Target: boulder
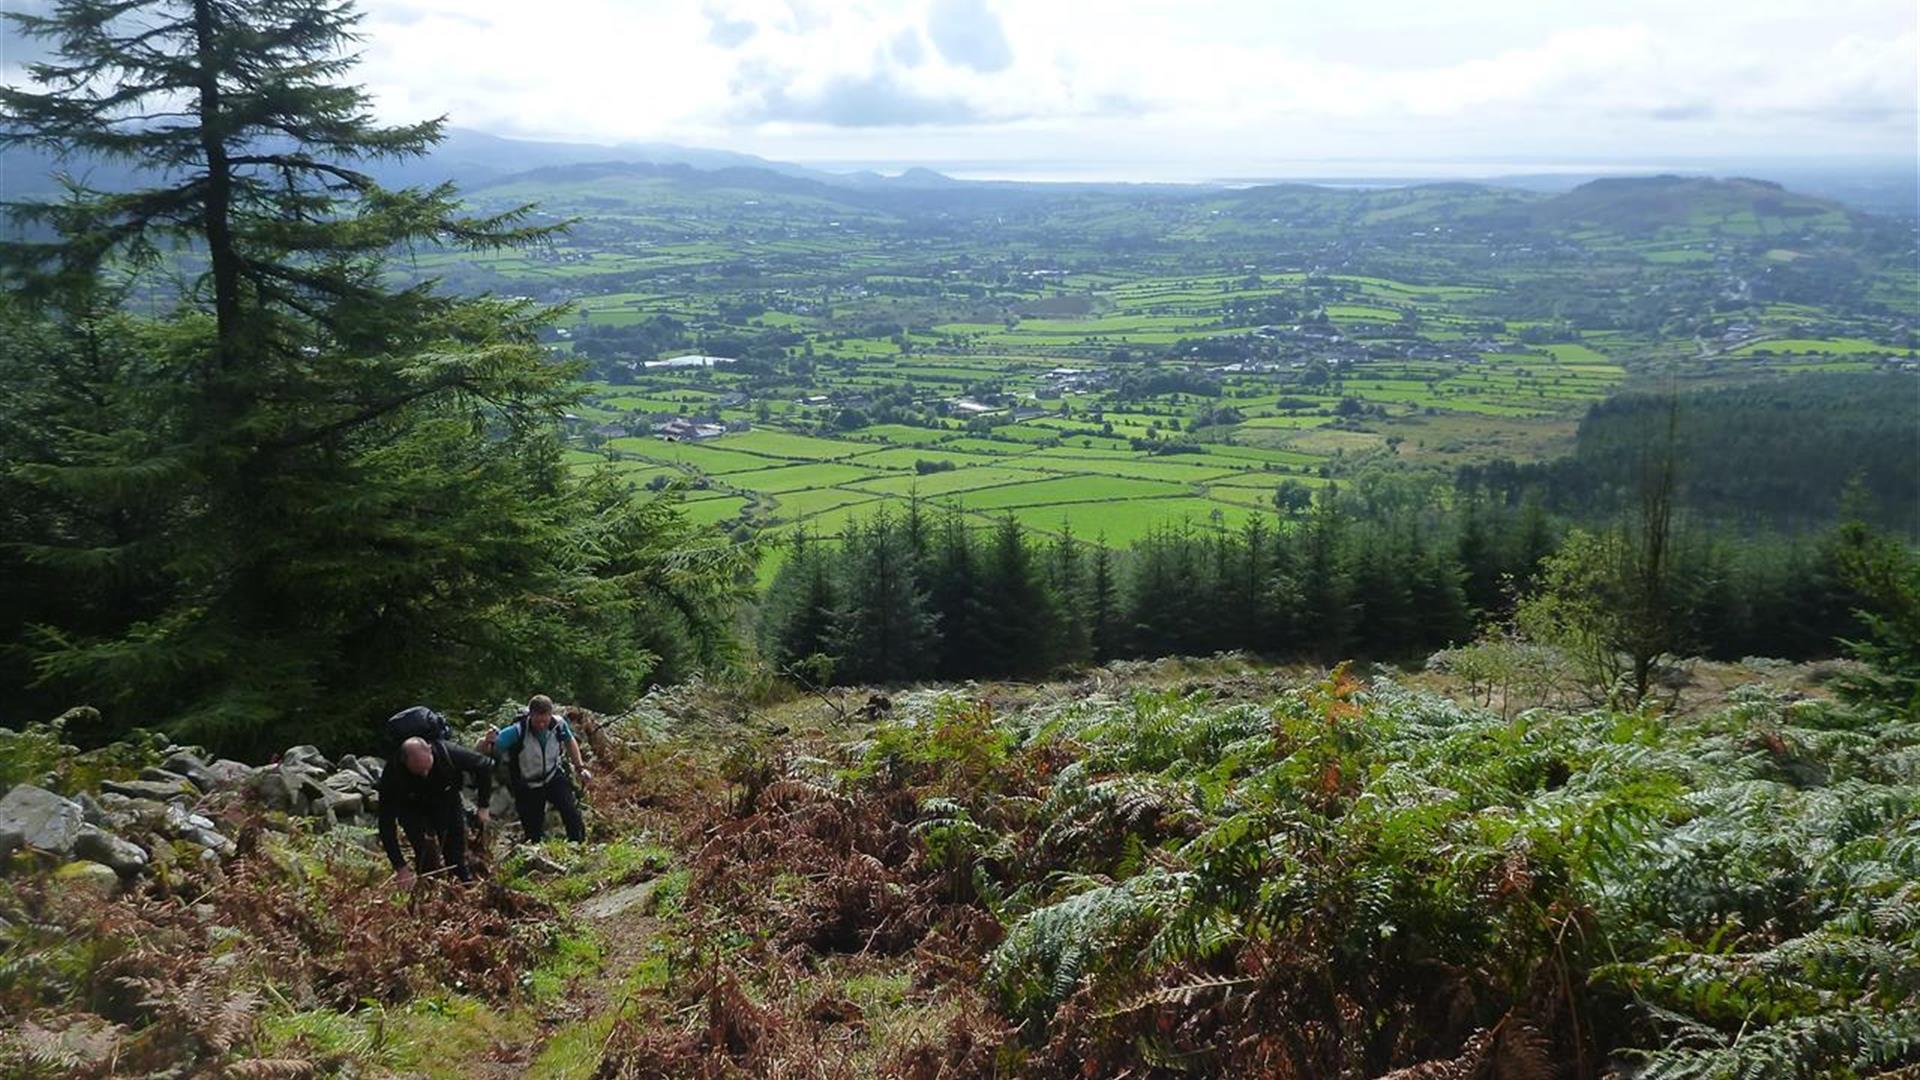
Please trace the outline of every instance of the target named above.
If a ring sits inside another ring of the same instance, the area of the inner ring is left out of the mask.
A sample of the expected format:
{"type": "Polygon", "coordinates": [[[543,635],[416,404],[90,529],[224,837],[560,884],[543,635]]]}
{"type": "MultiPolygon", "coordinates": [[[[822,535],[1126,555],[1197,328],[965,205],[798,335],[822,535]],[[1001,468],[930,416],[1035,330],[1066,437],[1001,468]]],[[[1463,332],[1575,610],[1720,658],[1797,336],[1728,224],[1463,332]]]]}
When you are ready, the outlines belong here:
{"type": "Polygon", "coordinates": [[[55,871],[53,881],[64,897],[79,902],[105,903],[117,893],[120,887],[120,875],[111,868],[99,862],[82,861],[66,864],[55,871]]]}
{"type": "Polygon", "coordinates": [[[333,791],[358,794],[367,794],[375,791],[375,786],[364,775],[351,771],[341,771],[328,776],[322,781],[324,786],[333,791]]]}
{"type": "Polygon", "coordinates": [[[283,765],[281,774],[287,786],[296,812],[304,815],[317,816],[324,814],[328,799],[333,793],[324,783],[326,776],[323,770],[298,767],[290,771],[283,765]]]}
{"type": "Polygon", "coordinates": [[[146,868],[149,858],[144,849],[111,833],[93,826],[83,826],[72,850],[77,857],[110,867],[124,878],[139,874],[146,868]]]}
{"type": "Polygon", "coordinates": [[[204,760],[191,752],[181,751],[170,755],[162,763],[161,768],[167,771],[187,778],[203,791],[211,791],[217,786],[215,777],[204,760]]]}
{"type": "Polygon", "coordinates": [[[157,824],[167,819],[169,811],[179,809],[175,804],[143,798],[135,798],[115,793],[103,793],[97,801],[109,816],[109,823],[89,819],[89,823],[104,828],[121,828],[132,822],[142,822],[157,824]]]}
{"type": "Polygon", "coordinates": [[[331,762],[314,746],[305,744],[288,748],[281,756],[280,763],[283,767],[296,765],[308,766],[323,772],[330,771],[332,767],[331,762]]]}
{"type": "Polygon", "coordinates": [[[18,832],[24,845],[63,856],[71,853],[82,830],[87,827],[81,805],[38,786],[21,784],[8,791],[0,801],[0,831],[18,832]]]}
{"type": "Polygon", "coordinates": [[[251,766],[229,759],[219,759],[206,766],[211,790],[243,790],[251,784],[256,770],[251,766]]]}
{"type": "Polygon", "coordinates": [[[324,800],[330,791],[323,783],[325,775],[323,771],[304,764],[283,762],[278,765],[264,767],[254,774],[254,784],[268,808],[298,815],[309,815],[324,810],[324,800]]]}
{"type": "Polygon", "coordinates": [[[315,816],[324,816],[334,821],[349,821],[358,816],[364,809],[364,798],[358,794],[329,791],[316,805],[317,809],[315,816]]]}
{"type": "Polygon", "coordinates": [[[74,800],[81,808],[84,821],[88,824],[109,829],[121,827],[125,822],[117,820],[117,815],[104,806],[90,794],[83,792],[76,795],[74,800]]]}
{"type": "Polygon", "coordinates": [[[0,863],[2,863],[23,847],[25,843],[24,834],[18,829],[0,823],[0,863]]]}
{"type": "Polygon", "coordinates": [[[181,838],[202,848],[222,858],[232,857],[237,852],[237,845],[233,840],[210,828],[189,827],[180,831],[181,838]]]}
{"type": "Polygon", "coordinates": [[[186,778],[173,776],[171,780],[158,780],[146,779],[127,781],[106,781],[101,784],[101,792],[123,795],[133,798],[165,802],[177,799],[196,799],[198,794],[197,789],[186,778]]]}
{"type": "Polygon", "coordinates": [[[281,765],[268,765],[252,772],[250,782],[266,807],[270,810],[285,812],[293,811],[294,792],[298,786],[290,790],[281,765]]]}
{"type": "Polygon", "coordinates": [[[216,826],[213,820],[202,815],[190,812],[175,804],[168,804],[165,810],[164,824],[168,831],[181,835],[191,830],[198,829],[213,830],[216,826]]]}

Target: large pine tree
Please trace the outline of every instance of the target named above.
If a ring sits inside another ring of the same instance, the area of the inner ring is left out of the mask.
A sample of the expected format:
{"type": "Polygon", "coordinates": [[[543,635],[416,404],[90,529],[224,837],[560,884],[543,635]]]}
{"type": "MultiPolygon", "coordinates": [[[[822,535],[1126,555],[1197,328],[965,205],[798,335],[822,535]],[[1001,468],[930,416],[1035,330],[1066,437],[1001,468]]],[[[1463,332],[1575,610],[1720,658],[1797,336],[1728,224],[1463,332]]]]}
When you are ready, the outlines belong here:
{"type": "Polygon", "coordinates": [[[738,557],[722,544],[702,544],[665,505],[640,505],[610,480],[578,481],[561,467],[555,423],[572,396],[572,370],[549,361],[534,337],[540,313],[522,304],[444,297],[427,284],[392,285],[387,255],[416,246],[482,247],[540,242],[548,234],[525,214],[465,217],[451,188],[385,190],[363,169],[369,160],[424,154],[440,137],[440,120],[391,128],[374,123],[365,93],[347,83],[357,13],[336,0],[61,0],[44,16],[9,15],[18,31],[50,42],[54,59],[28,67],[31,84],[0,91],[0,143],[136,164],[143,187],[109,193],[71,182],[64,202],[7,206],[17,226],[0,259],[30,338],[0,351],[6,383],[35,388],[42,420],[33,432],[1,427],[0,470],[19,506],[5,519],[8,587],[22,604],[8,649],[40,692],[0,696],[33,708],[84,697],[126,722],[158,722],[231,746],[258,746],[286,730],[358,724],[422,696],[448,705],[541,686],[615,703],[652,672],[718,658],[738,557]],[[178,312],[162,322],[110,321],[104,283],[133,270],[149,290],[175,283],[178,312]]]}

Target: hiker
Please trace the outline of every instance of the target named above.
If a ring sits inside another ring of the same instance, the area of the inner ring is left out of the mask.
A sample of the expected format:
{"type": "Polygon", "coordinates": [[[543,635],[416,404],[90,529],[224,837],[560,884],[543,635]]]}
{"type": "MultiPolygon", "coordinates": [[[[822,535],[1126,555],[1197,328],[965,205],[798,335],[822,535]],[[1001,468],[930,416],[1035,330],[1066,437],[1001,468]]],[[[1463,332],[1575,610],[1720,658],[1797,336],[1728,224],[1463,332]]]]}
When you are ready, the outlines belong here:
{"type": "MultiPolygon", "coordinates": [[[[476,777],[478,820],[485,826],[489,816],[486,808],[491,791],[493,760],[489,757],[441,738],[415,734],[403,739],[384,769],[379,785],[379,837],[401,888],[411,887],[417,875],[405,864],[395,827],[405,832],[420,871],[430,873],[445,867],[462,881],[474,880],[466,859],[466,827],[461,792],[467,774],[476,777]]],[[[403,727],[412,709],[390,720],[390,726],[403,727]]],[[[444,728],[437,714],[427,713],[444,728]]]]}
{"type": "Polygon", "coordinates": [[[506,765],[520,820],[528,840],[537,843],[544,838],[548,804],[559,810],[569,841],[584,842],[585,830],[572,777],[566,767],[569,762],[583,785],[592,779],[583,762],[578,740],[567,721],[554,714],[554,703],[545,695],[534,696],[520,719],[503,730],[489,735],[482,746],[506,765]]]}

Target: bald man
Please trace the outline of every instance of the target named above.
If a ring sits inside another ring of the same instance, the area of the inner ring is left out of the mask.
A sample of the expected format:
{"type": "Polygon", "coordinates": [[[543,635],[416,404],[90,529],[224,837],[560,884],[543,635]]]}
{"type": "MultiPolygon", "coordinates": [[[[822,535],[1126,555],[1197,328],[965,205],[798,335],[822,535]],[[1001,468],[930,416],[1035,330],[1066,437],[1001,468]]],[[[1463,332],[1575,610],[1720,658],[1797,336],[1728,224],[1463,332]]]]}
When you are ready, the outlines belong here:
{"type": "Polygon", "coordinates": [[[420,871],[431,872],[445,866],[462,881],[473,880],[465,859],[465,824],[460,792],[469,773],[476,779],[478,815],[483,824],[487,821],[493,761],[490,757],[449,742],[416,737],[405,740],[385,768],[379,786],[379,836],[401,887],[411,887],[416,875],[403,858],[396,827],[405,832],[420,871]]]}

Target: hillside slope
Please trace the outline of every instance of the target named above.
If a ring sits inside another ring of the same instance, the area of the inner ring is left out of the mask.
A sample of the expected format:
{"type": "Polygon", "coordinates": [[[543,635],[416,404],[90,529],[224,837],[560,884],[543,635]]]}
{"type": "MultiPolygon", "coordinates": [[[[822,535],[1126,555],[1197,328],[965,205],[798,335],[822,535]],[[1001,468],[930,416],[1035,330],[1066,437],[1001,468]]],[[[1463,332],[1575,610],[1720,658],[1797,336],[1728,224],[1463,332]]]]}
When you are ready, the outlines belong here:
{"type": "MultiPolygon", "coordinates": [[[[21,851],[1,879],[0,1062],[11,1076],[88,1076],[168,1068],[187,1076],[1081,1076],[1085,1075],[1516,1076],[1881,1075],[1920,1062],[1919,850],[1920,726],[1856,713],[1784,688],[1806,672],[1715,669],[1716,699],[1685,715],[1482,711],[1400,681],[1266,670],[1220,660],[1116,667],[1070,684],[952,688],[758,706],[711,688],[656,694],[628,716],[599,722],[590,845],[496,846],[490,884],[393,892],[360,824],[277,812],[244,795],[179,795],[239,839],[226,858],[151,840],[155,870],[115,880],[21,851]]],[[[157,746],[68,755],[32,732],[9,743],[9,773],[75,792],[152,768],[157,746]]]]}

